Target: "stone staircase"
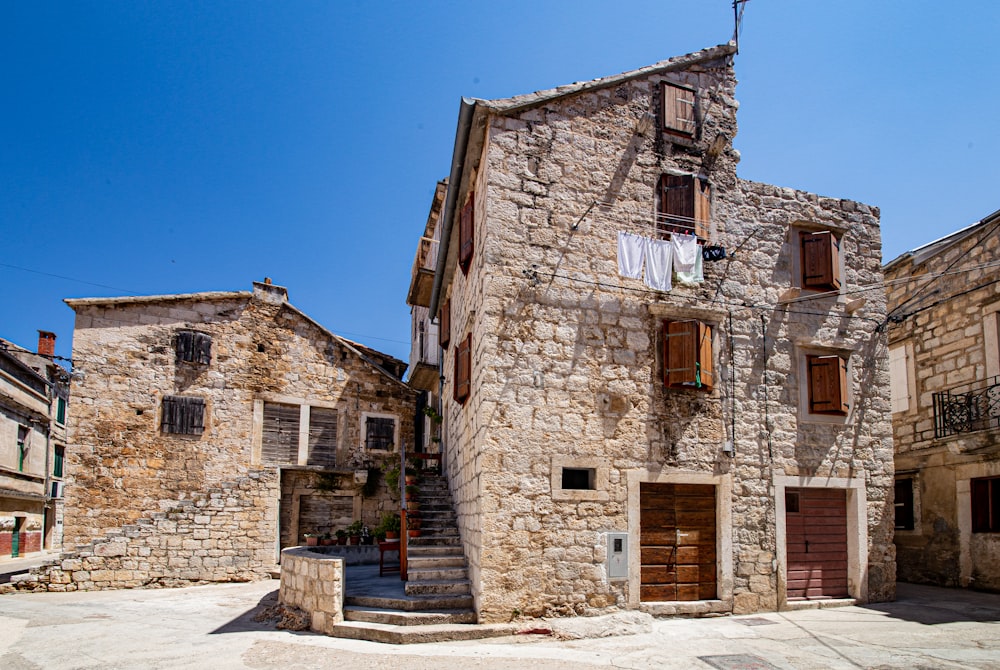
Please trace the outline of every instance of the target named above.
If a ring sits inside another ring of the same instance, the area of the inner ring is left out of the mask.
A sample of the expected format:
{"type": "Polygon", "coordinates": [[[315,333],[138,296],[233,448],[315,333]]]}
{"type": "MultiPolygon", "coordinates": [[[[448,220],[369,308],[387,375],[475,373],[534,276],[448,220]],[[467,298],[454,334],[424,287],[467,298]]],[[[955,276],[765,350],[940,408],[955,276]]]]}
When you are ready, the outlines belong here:
{"type": "Polygon", "coordinates": [[[350,575],[347,584],[344,612],[344,622],[334,627],[332,635],[340,637],[398,644],[483,638],[511,634],[510,626],[476,626],[477,617],[471,592],[467,562],[460,542],[456,516],[446,480],[440,475],[424,475],[419,483],[420,495],[421,536],[408,541],[408,580],[403,583],[402,593],[352,594],[350,575]]]}

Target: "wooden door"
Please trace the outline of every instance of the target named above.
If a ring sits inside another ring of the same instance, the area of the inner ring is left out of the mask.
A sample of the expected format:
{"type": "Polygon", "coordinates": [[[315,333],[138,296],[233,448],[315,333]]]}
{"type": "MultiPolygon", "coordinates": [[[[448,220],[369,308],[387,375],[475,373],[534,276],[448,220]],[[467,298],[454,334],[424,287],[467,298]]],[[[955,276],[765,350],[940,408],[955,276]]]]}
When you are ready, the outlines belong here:
{"type": "Polygon", "coordinates": [[[640,601],[670,601],[716,599],[716,521],[715,486],[709,485],[640,483],[640,550],[641,556],[640,601]]]}
{"type": "Polygon", "coordinates": [[[848,558],[847,541],[846,491],[839,489],[790,488],[786,490],[786,546],[787,568],[787,600],[794,600],[848,597],[847,566],[848,558]]]}

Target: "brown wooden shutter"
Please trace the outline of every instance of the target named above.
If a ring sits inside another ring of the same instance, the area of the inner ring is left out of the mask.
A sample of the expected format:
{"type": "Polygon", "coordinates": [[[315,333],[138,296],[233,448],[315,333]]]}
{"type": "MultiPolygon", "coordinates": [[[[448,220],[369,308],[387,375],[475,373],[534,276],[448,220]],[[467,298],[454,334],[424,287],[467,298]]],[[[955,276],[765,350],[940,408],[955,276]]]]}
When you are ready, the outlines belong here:
{"type": "Polygon", "coordinates": [[[462,269],[463,273],[467,275],[473,257],[474,249],[474,193],[470,193],[468,199],[461,213],[460,220],[460,244],[459,263],[462,269]]]}
{"type": "Polygon", "coordinates": [[[211,345],[212,341],[211,336],[204,333],[194,333],[194,339],[193,356],[191,360],[200,364],[209,364],[211,361],[211,345]]]}
{"type": "Polygon", "coordinates": [[[695,112],[695,94],[693,90],[670,83],[664,82],[662,90],[663,94],[664,111],[663,126],[665,131],[688,137],[693,136],[696,129],[695,112]]]}
{"type": "Polygon", "coordinates": [[[450,298],[441,306],[439,313],[439,341],[442,348],[447,348],[450,341],[450,298]]]}
{"type": "Polygon", "coordinates": [[[801,255],[802,287],[821,290],[839,290],[841,283],[839,275],[839,242],[831,231],[814,233],[801,233],[801,255]]]}
{"type": "Polygon", "coordinates": [[[464,403],[471,393],[471,346],[472,336],[471,332],[462,342],[457,345],[455,355],[455,369],[454,398],[457,402],[464,403]]]}
{"type": "Polygon", "coordinates": [[[714,385],[714,377],[712,349],[712,331],[710,326],[699,321],[697,324],[697,346],[698,350],[697,361],[700,385],[703,390],[710,390],[714,385]]]}
{"type": "Polygon", "coordinates": [[[664,232],[677,232],[683,234],[694,234],[703,239],[708,239],[709,234],[711,191],[709,183],[692,175],[681,175],[663,174],[660,181],[660,210],[662,217],[660,230],[664,232]]]}
{"type": "Polygon", "coordinates": [[[809,411],[813,413],[845,415],[849,409],[847,391],[847,361],[839,356],[835,355],[828,356],[807,356],[809,395],[809,411]]]}
{"type": "Polygon", "coordinates": [[[691,387],[703,390],[710,390],[714,383],[714,373],[712,363],[712,346],[711,327],[701,322],[692,320],[669,322],[665,323],[663,335],[664,345],[664,382],[667,386],[678,387],[691,387]]]}
{"type": "Polygon", "coordinates": [[[710,206],[711,201],[710,186],[706,180],[698,179],[693,179],[693,186],[694,232],[698,237],[706,240],[709,238],[710,206]]]}

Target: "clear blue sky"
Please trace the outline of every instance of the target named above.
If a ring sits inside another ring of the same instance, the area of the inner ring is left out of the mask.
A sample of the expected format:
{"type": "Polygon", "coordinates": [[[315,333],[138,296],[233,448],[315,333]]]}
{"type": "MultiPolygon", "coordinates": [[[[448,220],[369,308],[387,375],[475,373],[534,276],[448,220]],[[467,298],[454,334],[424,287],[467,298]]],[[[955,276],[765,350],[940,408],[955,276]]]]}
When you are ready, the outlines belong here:
{"type": "MultiPolygon", "coordinates": [[[[730,40],[733,20],[730,0],[578,1],[424,2],[228,2],[36,1],[5,4],[0,32],[0,225],[2,229],[0,336],[33,349],[39,328],[58,333],[57,353],[69,357],[74,315],[62,298],[247,289],[267,275],[288,288],[292,302],[329,329],[404,359],[408,356],[409,318],[405,299],[416,239],[423,229],[436,181],[448,174],[460,97],[504,97],[617,73],[730,40]]],[[[994,0],[749,0],[737,62],[741,177],[870,203],[881,207],[885,260],[1000,210],[1000,49],[1000,4],[994,0]]]]}

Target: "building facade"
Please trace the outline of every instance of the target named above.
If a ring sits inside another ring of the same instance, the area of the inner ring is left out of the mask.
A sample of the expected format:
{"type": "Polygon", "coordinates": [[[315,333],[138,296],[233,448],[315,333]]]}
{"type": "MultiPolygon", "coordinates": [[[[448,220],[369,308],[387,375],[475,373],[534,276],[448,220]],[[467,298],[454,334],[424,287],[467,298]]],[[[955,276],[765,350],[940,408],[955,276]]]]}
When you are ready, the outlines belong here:
{"type": "Polygon", "coordinates": [[[54,361],[55,333],[40,331],[38,349],[34,352],[0,339],[0,557],[20,557],[41,551],[59,549],[62,541],[63,506],[69,379],[69,373],[54,361]]]}
{"type": "Polygon", "coordinates": [[[996,212],[976,224],[899,256],[885,266],[889,312],[888,327],[896,472],[895,491],[895,534],[899,580],[1000,591],[1000,352],[1000,266],[1000,212],[996,212]]]}
{"type": "Polygon", "coordinates": [[[724,45],[615,76],[503,100],[463,100],[447,189],[432,238],[440,240],[427,309],[440,327],[443,463],[454,499],[480,621],[499,621],[526,615],[591,614],[627,607],[660,613],[759,612],[841,597],[875,602],[895,597],[892,504],[893,463],[884,334],[875,329],[885,315],[877,208],[737,178],[734,46],[724,45]]]}
{"type": "Polygon", "coordinates": [[[378,479],[383,462],[398,463],[401,442],[412,443],[416,393],[401,381],[406,363],[331,333],[289,303],[285,289],[265,281],[245,291],[120,298],[67,299],[75,313],[73,390],[80,411],[71,418],[65,532],[66,554],[35,577],[52,589],[89,589],[256,579],[269,575],[283,547],[305,544],[306,534],[330,534],[357,521],[374,527],[383,513],[398,507],[378,479]]]}

